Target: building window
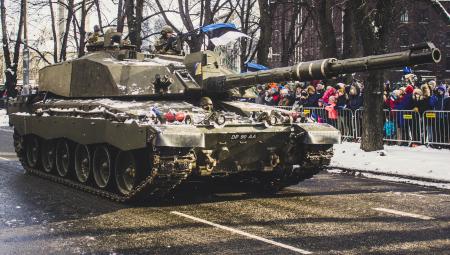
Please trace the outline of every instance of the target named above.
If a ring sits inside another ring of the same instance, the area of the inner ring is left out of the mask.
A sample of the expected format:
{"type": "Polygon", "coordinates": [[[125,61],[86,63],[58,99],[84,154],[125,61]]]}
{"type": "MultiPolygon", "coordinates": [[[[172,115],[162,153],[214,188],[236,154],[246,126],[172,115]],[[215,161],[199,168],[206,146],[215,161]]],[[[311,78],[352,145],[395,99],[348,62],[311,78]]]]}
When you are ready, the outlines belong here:
{"type": "Polygon", "coordinates": [[[400,18],[400,22],[407,23],[409,22],[408,10],[404,9],[401,14],[400,18]]]}
{"type": "Polygon", "coordinates": [[[425,23],[429,22],[429,14],[428,9],[421,9],[420,11],[419,9],[418,18],[418,22],[425,23]]]}
{"type": "Polygon", "coordinates": [[[399,37],[400,41],[400,46],[409,46],[409,37],[408,33],[404,32],[403,32],[399,34],[401,35],[399,37]]]}

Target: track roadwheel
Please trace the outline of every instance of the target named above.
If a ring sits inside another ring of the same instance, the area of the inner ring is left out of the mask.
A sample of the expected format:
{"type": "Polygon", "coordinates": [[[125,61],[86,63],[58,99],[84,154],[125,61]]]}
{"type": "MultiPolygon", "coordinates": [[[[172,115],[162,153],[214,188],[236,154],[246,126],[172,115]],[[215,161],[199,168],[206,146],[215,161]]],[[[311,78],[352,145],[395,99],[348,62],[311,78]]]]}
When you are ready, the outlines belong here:
{"type": "Polygon", "coordinates": [[[32,168],[36,168],[38,166],[40,157],[39,158],[40,148],[40,143],[38,137],[34,136],[30,136],[26,141],[25,150],[26,154],[26,162],[28,166],[32,168]]]}
{"type": "Polygon", "coordinates": [[[66,177],[68,174],[70,169],[71,157],[70,150],[70,146],[68,141],[63,139],[63,140],[58,141],[56,148],[56,167],[58,174],[62,177],[66,177]]]}
{"type": "Polygon", "coordinates": [[[120,151],[116,157],[115,168],[115,179],[118,191],[122,194],[126,195],[130,193],[136,185],[138,180],[139,172],[137,161],[135,155],[130,151],[120,151]]]}
{"type": "Polygon", "coordinates": [[[95,182],[98,187],[103,189],[108,187],[112,178],[113,168],[111,153],[107,146],[100,146],[95,149],[93,160],[93,174],[95,182]]]}
{"type": "Polygon", "coordinates": [[[76,147],[74,156],[75,162],[75,171],[77,179],[80,183],[86,183],[89,179],[92,161],[91,160],[90,150],[89,150],[88,146],[79,144],[76,147]]]}
{"type": "Polygon", "coordinates": [[[55,145],[54,141],[50,140],[44,140],[41,147],[41,158],[43,170],[48,173],[50,173],[55,167],[55,145]]]}

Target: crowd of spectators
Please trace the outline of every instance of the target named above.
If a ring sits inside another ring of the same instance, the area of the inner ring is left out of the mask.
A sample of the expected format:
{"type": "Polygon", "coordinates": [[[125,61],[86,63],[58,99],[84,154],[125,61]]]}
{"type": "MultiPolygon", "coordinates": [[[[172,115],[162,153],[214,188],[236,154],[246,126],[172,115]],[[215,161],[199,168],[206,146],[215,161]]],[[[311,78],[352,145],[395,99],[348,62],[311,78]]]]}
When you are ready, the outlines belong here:
{"type": "MultiPolygon", "coordinates": [[[[313,81],[309,83],[296,82],[276,84],[272,83],[257,86],[255,103],[276,106],[288,106],[319,107],[338,109],[349,109],[354,111],[363,107],[364,87],[363,82],[355,80],[349,84],[340,83],[336,83],[332,85],[322,81],[313,81]]],[[[441,110],[450,111],[450,102],[449,91],[450,87],[444,83],[437,85],[436,81],[432,80],[420,83],[414,80],[412,73],[410,76],[406,75],[403,82],[393,85],[388,80],[384,85],[384,95],[385,109],[398,110],[413,110],[422,113],[428,110],[441,110]]]]}

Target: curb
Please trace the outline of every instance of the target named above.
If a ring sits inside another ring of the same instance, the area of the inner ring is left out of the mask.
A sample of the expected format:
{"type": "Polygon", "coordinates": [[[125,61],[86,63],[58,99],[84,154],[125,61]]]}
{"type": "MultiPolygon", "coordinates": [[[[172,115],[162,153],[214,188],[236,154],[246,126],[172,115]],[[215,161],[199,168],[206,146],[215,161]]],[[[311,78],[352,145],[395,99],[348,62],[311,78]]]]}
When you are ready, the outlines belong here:
{"type": "Polygon", "coordinates": [[[376,172],[378,171],[364,170],[355,169],[340,167],[329,166],[325,169],[330,170],[335,169],[343,171],[345,173],[349,173],[353,175],[358,172],[365,173],[367,173],[380,176],[384,176],[401,178],[407,180],[419,181],[433,183],[445,184],[449,184],[450,186],[450,181],[440,180],[423,177],[408,176],[397,174],[388,173],[376,172]]]}

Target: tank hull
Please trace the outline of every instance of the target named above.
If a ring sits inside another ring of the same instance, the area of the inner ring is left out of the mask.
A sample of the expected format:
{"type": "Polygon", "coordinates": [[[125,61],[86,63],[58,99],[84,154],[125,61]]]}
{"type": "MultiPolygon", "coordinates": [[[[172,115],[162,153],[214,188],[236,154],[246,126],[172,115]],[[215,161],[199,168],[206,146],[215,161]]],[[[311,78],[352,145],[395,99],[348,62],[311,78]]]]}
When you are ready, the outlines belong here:
{"type": "Polygon", "coordinates": [[[261,184],[277,190],[311,177],[328,164],[332,154],[332,144],[340,142],[340,132],[327,124],[309,123],[296,123],[273,125],[266,125],[260,122],[252,122],[246,114],[255,107],[262,111],[272,110],[283,111],[275,108],[246,103],[214,102],[221,107],[228,118],[240,120],[230,121],[219,127],[202,123],[188,123],[177,121],[163,123],[142,118],[142,112],[148,112],[150,108],[167,109],[175,109],[180,112],[195,112],[200,110],[188,102],[166,101],[132,101],[99,99],[95,100],[48,100],[34,103],[29,113],[21,112],[11,114],[10,121],[15,129],[15,140],[16,150],[24,168],[30,172],[46,178],[123,202],[142,197],[163,197],[171,194],[178,185],[192,178],[243,176],[265,180],[261,184]],[[130,191],[121,192],[119,181],[114,175],[120,175],[120,166],[125,159],[121,155],[129,152],[137,162],[135,178],[131,183],[130,191]],[[67,144],[68,150],[67,176],[62,175],[57,163],[47,172],[43,163],[48,157],[44,144],[52,143],[56,162],[61,144],[67,144]],[[108,183],[104,188],[94,176],[103,170],[95,165],[96,156],[103,147],[111,154],[108,183]],[[83,165],[83,158],[79,159],[81,148],[85,148],[89,155],[84,160],[89,162],[85,168],[88,182],[82,183],[78,169],[83,165]],[[31,147],[38,151],[37,162],[32,164],[33,153],[31,147]]]}

